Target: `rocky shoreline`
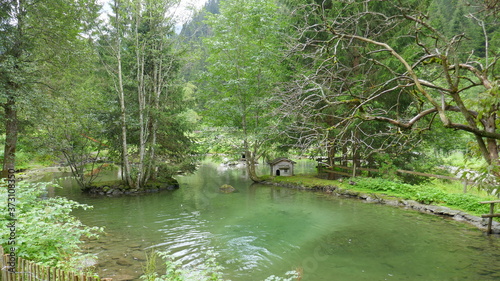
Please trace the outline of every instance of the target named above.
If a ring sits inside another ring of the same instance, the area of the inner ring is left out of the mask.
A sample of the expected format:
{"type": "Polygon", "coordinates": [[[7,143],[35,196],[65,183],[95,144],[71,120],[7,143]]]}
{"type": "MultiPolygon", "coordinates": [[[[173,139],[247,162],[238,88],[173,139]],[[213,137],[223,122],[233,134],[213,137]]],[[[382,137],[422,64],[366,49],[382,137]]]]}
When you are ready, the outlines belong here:
{"type": "Polygon", "coordinates": [[[98,183],[96,183],[82,191],[95,196],[110,196],[133,195],[137,195],[147,193],[154,193],[167,190],[167,191],[171,191],[179,189],[179,184],[176,180],[172,178],[167,181],[157,181],[149,183],[144,187],[139,189],[131,189],[126,186],[126,184],[121,181],[98,183]]]}
{"type": "MultiPolygon", "coordinates": [[[[488,220],[457,210],[442,206],[423,204],[413,200],[406,200],[399,198],[387,196],[381,196],[376,194],[364,193],[342,188],[335,186],[317,186],[310,188],[308,188],[298,184],[285,183],[270,181],[264,181],[262,184],[277,186],[295,189],[304,190],[324,192],[334,196],[359,199],[369,203],[383,204],[406,209],[413,210],[423,213],[435,215],[467,223],[481,230],[486,231],[488,220]]],[[[492,228],[492,234],[500,234],[500,223],[493,221],[492,228]]]]}
{"type": "MultiPolygon", "coordinates": [[[[162,178],[164,179],[149,182],[146,186],[138,189],[132,189],[120,180],[103,182],[95,182],[90,186],[82,190],[82,192],[95,196],[107,196],[109,197],[127,195],[137,195],[150,193],[154,193],[162,191],[171,191],[179,189],[179,184],[177,180],[173,178],[162,178]]],[[[63,172],[70,173],[69,167],[61,167],[47,167],[25,170],[18,177],[20,180],[37,181],[45,175],[51,173],[59,173],[63,172]]]]}

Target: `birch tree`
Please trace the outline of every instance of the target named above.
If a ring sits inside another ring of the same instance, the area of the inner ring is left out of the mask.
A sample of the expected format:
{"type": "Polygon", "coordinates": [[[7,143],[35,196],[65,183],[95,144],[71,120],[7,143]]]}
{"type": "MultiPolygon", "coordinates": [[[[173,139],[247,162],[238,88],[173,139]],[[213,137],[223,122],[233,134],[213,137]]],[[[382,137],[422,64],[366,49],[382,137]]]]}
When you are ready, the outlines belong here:
{"type": "Polygon", "coordinates": [[[169,165],[172,170],[184,161],[189,162],[188,154],[192,143],[185,133],[188,129],[181,115],[187,103],[182,101],[184,96],[182,86],[178,76],[181,52],[176,49],[173,30],[174,23],[168,12],[177,2],[152,0],[115,0],[114,5],[114,12],[109,33],[103,32],[102,39],[103,60],[114,83],[114,88],[119,104],[120,133],[119,144],[124,179],[130,188],[137,189],[145,187],[150,180],[158,180],[158,176],[173,173],[165,171],[169,165]],[[170,142],[178,142],[175,151],[170,150],[170,142]]]}

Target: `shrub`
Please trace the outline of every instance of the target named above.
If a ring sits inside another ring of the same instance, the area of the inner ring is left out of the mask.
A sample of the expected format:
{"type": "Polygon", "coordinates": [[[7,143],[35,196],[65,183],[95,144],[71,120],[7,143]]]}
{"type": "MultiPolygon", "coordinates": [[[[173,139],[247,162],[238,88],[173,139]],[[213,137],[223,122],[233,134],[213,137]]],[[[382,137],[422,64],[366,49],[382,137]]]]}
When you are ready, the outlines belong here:
{"type": "Polygon", "coordinates": [[[488,213],[489,207],[484,204],[480,204],[479,202],[485,199],[472,194],[456,193],[447,193],[438,187],[427,185],[414,185],[392,181],[380,178],[355,178],[358,187],[379,192],[383,192],[389,195],[395,195],[407,199],[412,199],[425,204],[430,204],[434,203],[439,204],[443,203],[449,206],[457,208],[466,211],[476,213],[488,213]]]}
{"type": "Polygon", "coordinates": [[[420,202],[425,204],[438,203],[444,202],[444,199],[446,195],[446,193],[438,189],[432,187],[424,186],[418,186],[414,194],[414,199],[420,202]]]}
{"type": "Polygon", "coordinates": [[[359,187],[375,191],[393,192],[395,193],[402,194],[407,192],[413,189],[411,185],[390,180],[381,178],[356,178],[355,181],[359,187]]]}
{"type": "Polygon", "coordinates": [[[6,183],[1,181],[0,200],[1,219],[0,224],[0,243],[8,251],[11,247],[8,240],[10,231],[7,226],[10,222],[9,208],[14,208],[16,221],[15,238],[15,254],[19,257],[35,261],[44,265],[55,266],[65,269],[76,269],[82,259],[92,257],[82,254],[80,249],[81,237],[97,237],[102,228],[86,226],[70,214],[72,210],[78,208],[87,209],[91,207],[62,197],[46,198],[46,189],[47,183],[26,183],[22,182],[16,183],[15,206],[8,204],[6,183]]]}
{"type": "Polygon", "coordinates": [[[452,206],[456,206],[461,209],[472,212],[484,214],[489,213],[489,204],[480,204],[481,199],[471,194],[447,194],[443,200],[447,204],[452,206]]]}

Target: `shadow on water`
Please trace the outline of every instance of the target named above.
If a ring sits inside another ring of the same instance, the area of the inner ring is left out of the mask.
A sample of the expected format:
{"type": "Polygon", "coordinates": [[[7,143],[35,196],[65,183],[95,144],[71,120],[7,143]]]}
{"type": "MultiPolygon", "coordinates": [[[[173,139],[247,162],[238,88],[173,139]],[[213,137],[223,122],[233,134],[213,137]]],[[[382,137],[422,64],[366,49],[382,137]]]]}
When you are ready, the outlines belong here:
{"type": "Polygon", "coordinates": [[[195,266],[203,263],[207,250],[213,250],[219,254],[218,261],[223,267],[226,279],[247,281],[262,280],[271,275],[281,275],[290,270],[299,268],[304,271],[303,281],[340,280],[500,280],[500,244],[497,238],[484,236],[480,231],[463,224],[393,207],[363,203],[355,200],[337,198],[323,194],[252,184],[247,178],[242,168],[231,168],[212,163],[204,163],[194,175],[177,177],[181,186],[180,190],[139,196],[105,197],[94,198],[82,194],[70,179],[62,178],[58,181],[65,187],[54,193],[95,207],[90,211],[75,210],[75,215],[88,225],[105,226],[106,232],[101,239],[88,243],[88,251],[97,253],[100,259],[99,274],[104,277],[112,277],[116,280],[138,280],[145,262],[145,253],[150,250],[168,251],[186,266],[195,266]],[[224,194],[217,192],[222,184],[230,184],[237,189],[238,193],[224,194]]]}

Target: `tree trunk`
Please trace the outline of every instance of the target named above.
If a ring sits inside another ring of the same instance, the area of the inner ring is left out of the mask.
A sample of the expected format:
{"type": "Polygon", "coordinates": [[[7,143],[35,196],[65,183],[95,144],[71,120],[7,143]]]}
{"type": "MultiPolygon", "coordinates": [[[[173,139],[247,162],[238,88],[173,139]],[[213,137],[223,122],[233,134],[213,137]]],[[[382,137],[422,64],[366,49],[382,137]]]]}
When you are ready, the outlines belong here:
{"type": "Polygon", "coordinates": [[[348,146],[346,142],[345,141],[342,145],[342,154],[341,165],[344,166],[348,166],[348,146]]]}
{"type": "Polygon", "coordinates": [[[497,140],[493,139],[487,139],[488,149],[491,161],[491,164],[497,166],[500,164],[499,161],[499,156],[498,149],[497,140]]]}
{"type": "Polygon", "coordinates": [[[245,154],[246,166],[248,175],[252,181],[257,182],[261,182],[262,180],[257,175],[255,165],[256,167],[256,164],[255,155],[251,152],[247,150],[246,149],[245,154]]]}
{"type": "Polygon", "coordinates": [[[137,95],[139,111],[139,155],[138,172],[136,176],[135,188],[139,188],[143,187],[149,174],[148,169],[149,165],[146,165],[146,153],[148,142],[147,140],[148,136],[147,127],[149,123],[146,117],[146,100],[147,90],[145,84],[146,75],[145,72],[145,44],[139,40],[140,35],[139,32],[139,28],[141,24],[142,16],[141,14],[142,10],[141,4],[138,0],[136,4],[134,29],[135,35],[136,63],[136,69],[137,95]]]}
{"type": "Polygon", "coordinates": [[[359,150],[360,145],[359,144],[359,130],[355,129],[353,143],[352,147],[353,149],[353,168],[354,166],[353,172],[353,176],[357,176],[359,173],[360,172],[356,169],[359,168],[361,166],[361,162],[359,150]]]}
{"type": "Polygon", "coordinates": [[[2,177],[5,178],[8,176],[9,170],[15,170],[15,155],[17,146],[18,132],[18,122],[16,105],[14,100],[11,96],[7,102],[4,106],[5,116],[5,121],[6,137],[4,149],[4,157],[2,173],[2,177]]]}
{"type": "MultiPolygon", "coordinates": [[[[243,111],[242,120],[243,138],[244,138],[243,143],[245,154],[245,158],[247,171],[248,175],[252,181],[257,182],[261,182],[262,180],[257,176],[255,168],[255,153],[250,152],[250,145],[248,141],[248,137],[247,118],[247,106],[245,100],[246,99],[243,99],[242,106],[242,113],[243,111]]],[[[239,70],[238,67],[237,70],[239,70]]]]}
{"type": "MultiPolygon", "coordinates": [[[[22,86],[12,81],[7,81],[7,100],[5,104],[3,104],[5,115],[5,132],[6,136],[4,148],[4,157],[1,178],[7,178],[10,170],[15,170],[15,165],[18,134],[18,121],[16,100],[17,90],[22,86]]],[[[11,4],[16,5],[17,11],[15,18],[17,21],[16,34],[13,39],[14,41],[13,49],[11,51],[16,62],[14,67],[16,71],[21,69],[18,62],[23,57],[24,49],[24,31],[25,27],[24,23],[25,11],[25,2],[20,0],[11,4]]],[[[7,50],[1,50],[4,52],[7,50]]]]}
{"type": "MultiPolygon", "coordinates": [[[[495,139],[489,138],[486,140],[488,152],[489,153],[490,165],[497,166],[499,166],[499,158],[498,145],[498,141],[495,139]]],[[[489,132],[495,132],[496,130],[496,115],[494,112],[485,122],[485,130],[489,132]]],[[[498,176],[500,175],[495,175],[498,176]]]]}
{"type": "Polygon", "coordinates": [[[121,57],[119,53],[118,58],[119,93],[120,106],[121,128],[122,152],[122,157],[124,173],[124,179],[130,187],[134,186],[131,176],[131,169],[128,155],[127,134],[127,128],[125,100],[124,94],[122,73],[121,64],[121,57]]]}
{"type": "Polygon", "coordinates": [[[137,39],[136,43],[137,45],[136,47],[138,50],[136,54],[137,56],[137,94],[139,110],[139,157],[138,170],[135,188],[141,188],[145,183],[145,178],[148,173],[146,170],[146,164],[145,166],[146,157],[147,135],[147,123],[145,119],[145,115],[146,91],[144,83],[145,76],[144,71],[144,56],[143,52],[138,51],[142,49],[137,39]]]}
{"type": "MultiPolygon", "coordinates": [[[[125,97],[123,83],[122,59],[121,56],[121,38],[122,34],[118,31],[117,38],[116,55],[118,71],[117,76],[118,74],[118,96],[120,104],[121,133],[122,149],[121,153],[122,153],[123,180],[125,180],[128,186],[133,187],[134,185],[131,176],[131,169],[129,160],[128,156],[127,133],[127,123],[126,116],[125,97]]],[[[117,0],[115,3],[115,10],[119,11],[120,5],[117,0]]],[[[119,25],[121,22],[119,17],[120,13],[118,12],[116,14],[117,19],[116,20],[118,25],[119,25]]],[[[120,27],[118,26],[117,29],[120,31],[120,27]]]]}
{"type": "MultiPolygon", "coordinates": [[[[162,89],[164,85],[163,74],[163,64],[161,59],[159,63],[154,65],[153,79],[154,101],[154,107],[155,111],[152,113],[150,113],[151,123],[151,141],[149,155],[149,168],[148,170],[150,174],[148,177],[152,178],[150,179],[156,180],[158,176],[158,167],[156,161],[156,153],[157,137],[158,123],[160,107],[160,100],[162,89]]],[[[158,50],[163,51],[163,44],[160,43],[158,50]]]]}
{"type": "MultiPolygon", "coordinates": [[[[331,169],[335,163],[335,157],[336,149],[334,139],[332,138],[330,142],[328,144],[328,149],[327,147],[328,153],[328,163],[330,167],[329,169],[331,169]]],[[[327,178],[330,180],[335,180],[336,178],[336,174],[332,173],[327,173],[327,178]]]]}

